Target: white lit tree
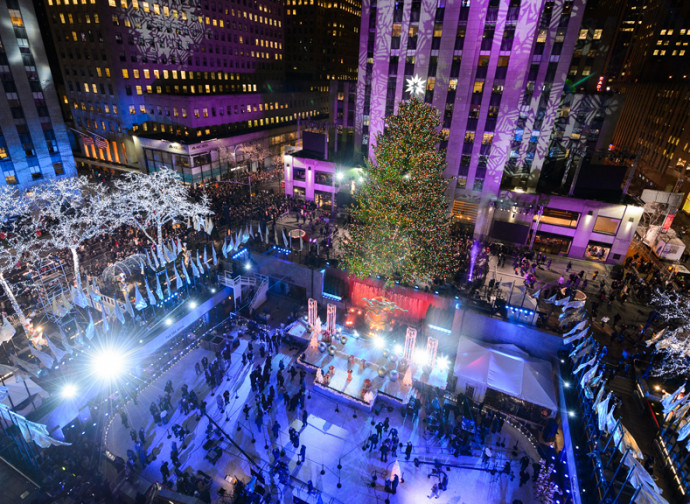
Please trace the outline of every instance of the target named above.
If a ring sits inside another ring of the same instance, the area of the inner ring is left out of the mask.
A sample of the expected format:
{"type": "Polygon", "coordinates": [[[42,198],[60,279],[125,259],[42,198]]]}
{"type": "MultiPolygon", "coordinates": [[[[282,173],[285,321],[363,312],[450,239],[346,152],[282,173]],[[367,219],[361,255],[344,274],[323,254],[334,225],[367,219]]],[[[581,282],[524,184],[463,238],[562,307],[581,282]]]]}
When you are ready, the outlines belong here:
{"type": "Polygon", "coordinates": [[[8,278],[8,274],[18,273],[18,265],[25,258],[30,257],[33,253],[37,253],[40,243],[35,233],[36,229],[32,224],[36,221],[30,218],[29,212],[30,206],[29,201],[23,194],[8,186],[1,186],[0,191],[0,224],[2,228],[0,232],[0,283],[14,311],[23,327],[27,327],[27,319],[14,294],[14,287],[8,278]]]}
{"type": "Polygon", "coordinates": [[[131,225],[141,230],[144,235],[159,248],[163,243],[163,227],[168,224],[181,223],[188,219],[199,220],[211,215],[210,201],[206,195],[202,195],[199,202],[193,201],[190,195],[188,186],[183,185],[177,173],[169,169],[165,168],[150,174],[131,172],[115,182],[115,186],[118,194],[113,203],[115,211],[120,217],[122,223],[131,225]]]}
{"type": "Polygon", "coordinates": [[[652,298],[652,303],[661,323],[661,329],[647,342],[647,346],[654,346],[657,355],[650,373],[655,376],[690,376],[690,318],[688,314],[688,304],[684,297],[670,293],[657,291],[652,298]]]}
{"type": "Polygon", "coordinates": [[[37,190],[37,197],[40,213],[44,218],[50,244],[54,249],[71,251],[73,267],[76,287],[81,291],[82,287],[78,250],[88,240],[107,233],[117,225],[112,202],[117,197],[110,195],[105,185],[92,183],[85,177],[55,179],[37,190]]]}

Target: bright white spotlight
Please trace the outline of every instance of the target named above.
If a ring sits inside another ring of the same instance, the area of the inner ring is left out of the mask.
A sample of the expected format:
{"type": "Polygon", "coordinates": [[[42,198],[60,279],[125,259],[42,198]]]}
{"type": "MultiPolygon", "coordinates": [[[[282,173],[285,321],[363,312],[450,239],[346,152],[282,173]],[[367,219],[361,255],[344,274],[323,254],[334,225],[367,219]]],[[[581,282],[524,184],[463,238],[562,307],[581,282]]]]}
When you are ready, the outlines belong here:
{"type": "Polygon", "coordinates": [[[425,350],[420,350],[416,351],[413,357],[413,361],[418,365],[423,366],[428,365],[430,360],[429,356],[425,350]]]}
{"type": "Polygon", "coordinates": [[[166,318],[165,323],[169,326],[173,324],[173,320],[170,318],[166,318]]]}
{"type": "Polygon", "coordinates": [[[341,181],[342,180],[344,175],[343,174],[342,172],[338,172],[336,175],[336,179],[339,181],[341,181]]]}
{"type": "Polygon", "coordinates": [[[197,303],[195,301],[191,301],[189,304],[190,309],[195,309],[197,307],[197,303]]]}
{"type": "Polygon", "coordinates": [[[450,362],[447,356],[442,356],[437,359],[437,365],[440,371],[445,371],[449,368],[450,362]]]}
{"type": "Polygon", "coordinates": [[[245,270],[249,270],[253,267],[252,266],[250,262],[246,262],[248,263],[245,263],[245,270]]]}
{"type": "Polygon", "coordinates": [[[402,345],[398,344],[397,343],[394,347],[394,350],[395,354],[400,355],[402,355],[403,351],[403,349],[402,345]]]}
{"type": "Polygon", "coordinates": [[[379,335],[375,335],[373,339],[373,343],[376,349],[382,349],[384,348],[386,343],[384,338],[383,337],[379,335]]]}
{"type": "Polygon", "coordinates": [[[75,397],[77,393],[77,387],[73,384],[69,383],[65,385],[64,385],[60,393],[61,397],[64,399],[71,399],[75,397]]]}
{"type": "Polygon", "coordinates": [[[215,288],[211,288],[211,293],[216,293],[216,289],[215,288]]]}
{"type": "Polygon", "coordinates": [[[91,367],[94,374],[104,380],[114,380],[124,373],[125,369],[125,360],[124,355],[120,351],[110,348],[101,350],[92,357],[91,367]]]}

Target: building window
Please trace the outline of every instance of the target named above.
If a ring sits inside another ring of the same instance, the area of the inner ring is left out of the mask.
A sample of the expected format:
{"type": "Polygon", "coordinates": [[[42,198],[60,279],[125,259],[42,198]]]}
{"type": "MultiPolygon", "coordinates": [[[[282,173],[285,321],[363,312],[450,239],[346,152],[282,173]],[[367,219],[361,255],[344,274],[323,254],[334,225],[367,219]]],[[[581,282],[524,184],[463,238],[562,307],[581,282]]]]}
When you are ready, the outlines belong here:
{"type": "Polygon", "coordinates": [[[63,164],[60,162],[55,162],[57,163],[53,163],[53,168],[56,175],[62,175],[65,173],[64,170],[63,164]]]}
{"type": "Polygon", "coordinates": [[[39,165],[29,166],[32,179],[36,180],[42,178],[43,176],[39,166],[37,166],[39,165]]]}
{"type": "MultiPolygon", "coordinates": [[[[540,222],[544,224],[548,224],[571,228],[576,228],[577,226],[580,214],[577,212],[549,208],[545,208],[540,222]]],[[[537,215],[535,215],[533,219],[537,220],[537,215]]]]}
{"type": "Polygon", "coordinates": [[[620,223],[620,219],[610,218],[606,217],[598,216],[594,225],[593,230],[595,232],[604,234],[615,235],[618,229],[620,223]]]}
{"type": "Polygon", "coordinates": [[[12,167],[8,169],[3,169],[3,171],[5,178],[7,184],[10,185],[17,184],[18,182],[15,171],[12,167]]]}

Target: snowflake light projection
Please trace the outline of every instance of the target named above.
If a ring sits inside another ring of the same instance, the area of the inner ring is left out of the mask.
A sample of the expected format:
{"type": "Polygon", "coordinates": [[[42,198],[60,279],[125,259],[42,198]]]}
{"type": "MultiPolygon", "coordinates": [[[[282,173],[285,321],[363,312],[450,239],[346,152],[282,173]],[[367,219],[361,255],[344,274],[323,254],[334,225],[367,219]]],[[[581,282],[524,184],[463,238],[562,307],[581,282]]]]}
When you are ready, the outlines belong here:
{"type": "Polygon", "coordinates": [[[413,95],[413,96],[418,94],[420,95],[424,94],[426,85],[425,79],[421,79],[417,74],[413,77],[406,80],[407,86],[406,91],[413,95]]]}
{"type": "Polygon", "coordinates": [[[166,7],[176,15],[160,15],[154,8],[147,12],[141,8],[136,9],[132,6],[124,12],[124,16],[130,23],[129,33],[136,41],[143,56],[147,57],[151,63],[184,63],[191,54],[192,50],[204,39],[205,25],[199,21],[200,10],[197,5],[198,1],[180,0],[169,0],[166,7]]]}

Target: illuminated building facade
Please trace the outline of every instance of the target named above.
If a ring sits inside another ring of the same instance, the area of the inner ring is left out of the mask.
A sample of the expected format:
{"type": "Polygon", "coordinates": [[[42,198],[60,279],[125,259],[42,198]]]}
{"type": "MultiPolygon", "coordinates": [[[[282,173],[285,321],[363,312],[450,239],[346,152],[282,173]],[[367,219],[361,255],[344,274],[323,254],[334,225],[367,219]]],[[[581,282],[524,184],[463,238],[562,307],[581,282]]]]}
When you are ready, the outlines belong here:
{"type": "Polygon", "coordinates": [[[452,177],[450,194],[455,211],[475,218],[475,235],[488,234],[490,219],[489,202],[498,195],[504,174],[521,181],[521,185],[528,189],[536,186],[547,149],[585,7],[585,0],[491,0],[448,2],[433,0],[405,2],[365,0],[362,9],[355,145],[360,146],[364,155],[371,155],[374,136],[383,130],[384,117],[396,112],[398,101],[408,99],[407,81],[417,75],[424,85],[419,96],[441,111],[447,163],[447,176],[452,177]]]}
{"type": "Polygon", "coordinates": [[[254,138],[253,142],[263,148],[277,148],[294,131],[298,119],[325,117],[328,111],[327,94],[309,90],[308,86],[285,82],[283,2],[268,0],[247,5],[240,1],[161,0],[156,2],[137,0],[46,0],[45,6],[65,86],[64,104],[70,108],[75,130],[80,131],[81,160],[93,166],[148,169],[148,161],[172,155],[183,156],[176,147],[162,148],[173,144],[196,145],[223,138],[222,145],[217,145],[217,162],[213,164],[211,151],[197,152],[205,157],[180,159],[176,166],[190,166],[181,172],[186,183],[199,183],[207,177],[219,178],[224,170],[232,169],[243,146],[233,137],[254,138]],[[161,152],[146,152],[146,139],[156,140],[161,152]]]}
{"type": "MultiPolygon", "coordinates": [[[[688,181],[690,164],[690,26],[686,24],[690,16],[690,3],[680,0],[666,2],[651,0],[647,3],[638,33],[630,53],[627,73],[621,85],[625,93],[625,102],[613,138],[614,150],[630,153],[639,157],[634,177],[634,189],[638,191],[644,188],[688,192],[690,188],[688,181]]],[[[690,201],[687,197],[682,210],[690,213],[690,201]]]]}
{"type": "Polygon", "coordinates": [[[286,63],[288,77],[314,82],[323,83],[330,80],[357,80],[358,54],[354,48],[358,48],[361,10],[361,0],[285,0],[286,44],[286,63]]]}
{"type": "Polygon", "coordinates": [[[0,4],[0,87],[3,91],[0,95],[0,168],[2,172],[1,184],[15,185],[27,187],[55,177],[76,175],[76,169],[45,49],[32,2],[28,0],[6,0],[0,4]]]}

